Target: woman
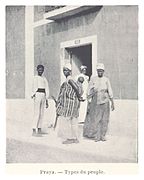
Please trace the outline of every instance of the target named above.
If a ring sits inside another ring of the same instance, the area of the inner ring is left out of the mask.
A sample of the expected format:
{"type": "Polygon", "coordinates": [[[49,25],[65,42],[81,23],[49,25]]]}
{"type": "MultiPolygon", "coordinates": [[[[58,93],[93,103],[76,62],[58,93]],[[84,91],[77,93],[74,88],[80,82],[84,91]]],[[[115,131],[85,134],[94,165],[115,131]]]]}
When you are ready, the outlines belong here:
{"type": "Polygon", "coordinates": [[[79,103],[80,105],[79,99],[81,96],[81,91],[80,84],[85,80],[80,77],[79,80],[80,82],[78,83],[74,82],[71,76],[71,64],[66,64],[63,69],[63,72],[66,78],[66,80],[61,86],[60,91],[57,102],[56,103],[56,109],[58,125],[59,126],[58,131],[58,135],[63,141],[62,143],[64,144],[79,143],[78,136],[78,123],[79,107],[79,103]]]}
{"type": "Polygon", "coordinates": [[[98,76],[91,78],[89,86],[89,90],[88,95],[89,101],[88,110],[84,126],[83,135],[85,137],[93,139],[97,142],[98,141],[106,141],[106,140],[105,136],[108,128],[109,117],[110,113],[110,109],[109,104],[110,106],[109,99],[111,102],[111,106],[112,112],[114,109],[113,94],[110,82],[108,78],[104,76],[104,64],[100,63],[97,66],[97,72],[98,76]]]}

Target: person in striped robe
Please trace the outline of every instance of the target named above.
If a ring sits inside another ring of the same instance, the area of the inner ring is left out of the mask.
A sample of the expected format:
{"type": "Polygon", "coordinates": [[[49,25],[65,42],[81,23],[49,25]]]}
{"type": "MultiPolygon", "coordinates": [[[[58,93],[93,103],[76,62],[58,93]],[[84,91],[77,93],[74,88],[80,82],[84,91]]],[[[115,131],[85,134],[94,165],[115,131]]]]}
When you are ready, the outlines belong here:
{"type": "Polygon", "coordinates": [[[63,72],[66,78],[66,80],[61,86],[60,91],[56,105],[56,111],[58,118],[58,137],[61,137],[63,140],[63,144],[79,143],[77,129],[78,131],[78,121],[80,102],[80,98],[82,93],[82,89],[80,85],[83,81],[83,78],[79,79],[80,82],[78,83],[74,82],[74,81],[71,76],[71,65],[69,64],[63,68],[63,72]]]}

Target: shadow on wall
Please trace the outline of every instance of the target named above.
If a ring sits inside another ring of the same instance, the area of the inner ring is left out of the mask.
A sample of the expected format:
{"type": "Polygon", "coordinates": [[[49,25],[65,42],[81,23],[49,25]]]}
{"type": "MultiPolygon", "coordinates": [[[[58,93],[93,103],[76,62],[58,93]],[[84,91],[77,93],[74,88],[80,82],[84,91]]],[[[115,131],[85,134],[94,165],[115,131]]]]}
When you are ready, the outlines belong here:
{"type": "Polygon", "coordinates": [[[54,34],[60,32],[68,31],[68,30],[76,28],[83,26],[86,26],[92,23],[93,23],[93,22],[97,16],[100,11],[102,7],[103,6],[93,6],[92,8],[83,12],[77,14],[73,16],[68,17],[60,19],[61,20],[57,20],[54,22],[46,25],[47,33],[47,35],[54,34]]]}

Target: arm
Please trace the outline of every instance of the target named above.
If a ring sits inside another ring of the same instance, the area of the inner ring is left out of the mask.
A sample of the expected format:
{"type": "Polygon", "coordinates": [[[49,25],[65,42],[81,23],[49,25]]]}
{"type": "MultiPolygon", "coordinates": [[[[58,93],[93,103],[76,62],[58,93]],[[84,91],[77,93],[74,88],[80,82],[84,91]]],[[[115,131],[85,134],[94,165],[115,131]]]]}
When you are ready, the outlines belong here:
{"type": "Polygon", "coordinates": [[[109,79],[108,79],[107,83],[108,89],[109,98],[111,102],[111,109],[112,111],[116,108],[114,106],[113,93],[109,79]]]}
{"type": "Polygon", "coordinates": [[[111,104],[111,110],[113,111],[115,108],[113,98],[110,98],[111,104]]]}
{"type": "Polygon", "coordinates": [[[92,77],[90,80],[89,85],[88,83],[88,88],[87,92],[88,96],[87,97],[89,102],[91,102],[91,98],[95,95],[96,91],[95,86],[95,77],[92,77]]]}
{"type": "Polygon", "coordinates": [[[49,105],[48,104],[49,91],[49,87],[47,79],[45,77],[45,87],[46,99],[46,107],[47,109],[49,105]]]}
{"type": "Polygon", "coordinates": [[[37,80],[35,76],[33,79],[32,87],[32,91],[31,98],[34,98],[37,90],[37,80]]]}
{"type": "Polygon", "coordinates": [[[65,87],[65,83],[64,82],[61,86],[60,91],[58,98],[58,100],[54,102],[56,102],[56,107],[59,108],[61,106],[63,106],[64,97],[64,93],[66,89],[65,87]]]}
{"type": "Polygon", "coordinates": [[[82,97],[81,96],[78,85],[71,79],[67,82],[72,86],[72,87],[74,90],[78,98],[82,97]]]}
{"type": "Polygon", "coordinates": [[[47,98],[46,101],[46,108],[50,107],[49,106],[47,98]]]}

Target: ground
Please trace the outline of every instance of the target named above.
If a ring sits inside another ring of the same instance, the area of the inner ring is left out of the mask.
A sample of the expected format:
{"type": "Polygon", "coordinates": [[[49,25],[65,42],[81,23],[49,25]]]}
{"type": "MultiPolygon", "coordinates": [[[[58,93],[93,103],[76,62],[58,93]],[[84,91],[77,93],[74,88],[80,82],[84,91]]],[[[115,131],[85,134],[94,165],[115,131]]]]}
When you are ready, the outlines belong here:
{"type": "MultiPolygon", "coordinates": [[[[54,131],[53,128],[48,128],[48,124],[45,124],[44,129],[48,134],[47,134],[42,137],[32,137],[31,121],[29,115],[30,113],[26,113],[27,109],[22,108],[24,112],[17,113],[16,110],[21,105],[17,103],[17,108],[14,106],[7,106],[7,112],[9,112],[7,118],[7,146],[6,148],[7,152],[6,159],[7,163],[137,163],[137,140],[136,136],[134,132],[136,128],[134,125],[135,120],[131,119],[127,123],[125,119],[122,119],[122,112],[120,117],[117,111],[111,118],[109,125],[109,130],[107,134],[107,142],[94,142],[93,140],[89,140],[82,137],[83,124],[79,124],[79,137],[80,143],[76,144],[64,145],[61,143],[61,139],[57,138],[57,130],[54,131]],[[121,121],[125,120],[125,124],[121,121]],[[129,122],[132,121],[129,126],[129,122]],[[131,129],[132,131],[128,131],[131,129]]],[[[131,113],[132,117],[135,115],[131,113]]],[[[46,116],[49,117],[50,120],[50,116],[46,116]]]]}

